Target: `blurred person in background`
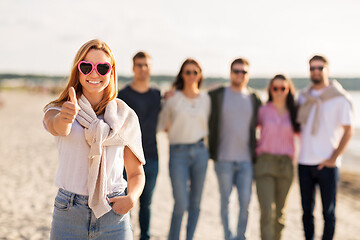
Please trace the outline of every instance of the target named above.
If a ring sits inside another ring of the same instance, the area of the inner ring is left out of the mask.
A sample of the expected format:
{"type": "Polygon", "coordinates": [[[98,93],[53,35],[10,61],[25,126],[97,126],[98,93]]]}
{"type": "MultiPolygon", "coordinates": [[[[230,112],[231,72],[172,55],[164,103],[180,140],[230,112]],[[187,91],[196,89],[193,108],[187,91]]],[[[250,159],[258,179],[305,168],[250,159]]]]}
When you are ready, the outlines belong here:
{"type": "Polygon", "coordinates": [[[254,167],[254,174],[256,182],[257,193],[261,212],[261,218],[260,227],[262,240],[277,240],[281,239],[281,233],[285,225],[285,212],[286,200],[292,183],[293,175],[293,164],[295,149],[295,135],[300,129],[300,125],[296,122],[297,106],[294,99],[295,89],[291,80],[282,74],[278,74],[271,79],[268,86],[268,100],[267,104],[260,107],[258,115],[258,127],[260,131],[260,137],[258,141],[256,150],[257,158],[254,167]]]}
{"type": "Polygon", "coordinates": [[[255,158],[256,140],[255,132],[257,121],[257,115],[261,102],[257,94],[250,88],[247,85],[249,81],[249,62],[243,58],[238,58],[233,61],[230,68],[230,86],[222,87],[209,92],[211,100],[211,113],[209,121],[209,148],[210,156],[215,162],[215,169],[218,180],[219,188],[221,199],[221,216],[225,240],[239,239],[244,240],[248,218],[248,211],[251,195],[253,175],[253,162],[255,158]],[[229,198],[234,185],[237,189],[240,209],[238,219],[237,234],[232,233],[230,229],[229,218],[229,198]]]}
{"type": "Polygon", "coordinates": [[[197,61],[193,59],[186,59],[182,65],[178,74],[173,84],[175,91],[172,96],[167,99],[162,108],[159,118],[158,130],[167,132],[169,140],[170,146],[169,172],[173,191],[174,205],[168,239],[171,240],[178,240],[180,236],[181,225],[184,212],[188,211],[188,216],[186,236],[187,240],[193,239],[200,211],[200,205],[209,156],[208,151],[204,144],[204,140],[208,135],[208,122],[210,111],[210,99],[207,93],[202,92],[200,88],[203,82],[203,77],[201,68],[197,61]]]}
{"type": "Polygon", "coordinates": [[[353,134],[353,126],[352,105],[348,94],[336,80],[329,81],[329,75],[328,62],[326,58],[319,55],[315,55],[309,60],[311,85],[306,89],[302,91],[299,97],[299,109],[297,119],[301,126],[301,144],[298,162],[299,164],[298,169],[303,215],[303,224],[306,240],[310,240],[314,239],[314,219],[313,212],[315,204],[315,198],[316,186],[319,186],[322,201],[324,224],[322,240],[328,240],[333,239],[336,219],[335,214],[336,196],[339,179],[339,167],[341,163],[341,156],[353,134]]]}
{"type": "Polygon", "coordinates": [[[133,58],[133,69],[134,77],[131,83],[118,92],[118,98],[120,98],[132,108],[138,116],[140,124],[142,136],[142,141],[146,163],[144,166],[145,178],[146,179],[144,189],[139,200],[139,222],[141,233],[140,240],[145,240],[150,239],[150,231],[151,209],[152,198],[155,188],[158,171],[158,156],[156,136],[156,131],[158,119],[158,115],[160,111],[161,101],[161,94],[159,90],[150,85],[151,63],[151,57],[145,52],[142,51],[135,54],[133,58]]]}

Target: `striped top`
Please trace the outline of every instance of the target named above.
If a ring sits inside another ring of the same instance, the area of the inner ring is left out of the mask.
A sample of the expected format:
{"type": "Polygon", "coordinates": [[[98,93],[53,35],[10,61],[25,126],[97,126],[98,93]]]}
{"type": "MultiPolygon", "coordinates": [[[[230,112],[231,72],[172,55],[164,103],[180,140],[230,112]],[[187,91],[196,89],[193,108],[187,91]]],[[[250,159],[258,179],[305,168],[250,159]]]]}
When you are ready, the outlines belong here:
{"type": "Polygon", "coordinates": [[[292,127],[290,116],[288,112],[280,116],[277,110],[273,104],[270,102],[265,105],[260,107],[258,115],[258,126],[260,129],[260,138],[257,143],[256,152],[258,156],[263,153],[275,154],[280,155],[288,155],[293,158],[295,150],[294,138],[295,134],[292,127]]]}

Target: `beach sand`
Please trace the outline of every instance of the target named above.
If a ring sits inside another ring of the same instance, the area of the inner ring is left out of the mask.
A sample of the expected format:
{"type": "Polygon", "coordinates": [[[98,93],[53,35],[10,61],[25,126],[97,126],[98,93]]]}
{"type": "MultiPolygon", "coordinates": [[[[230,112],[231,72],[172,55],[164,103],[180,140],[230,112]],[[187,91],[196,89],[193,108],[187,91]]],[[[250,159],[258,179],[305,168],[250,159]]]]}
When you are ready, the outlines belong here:
{"type": "MultiPolygon", "coordinates": [[[[55,97],[47,94],[20,91],[4,91],[0,93],[4,104],[0,110],[0,153],[1,157],[0,166],[0,211],[0,239],[49,239],[54,199],[57,191],[54,183],[57,165],[57,152],[53,137],[42,127],[42,107],[55,97]]],[[[360,200],[360,174],[355,172],[351,173],[342,171],[337,204],[337,223],[335,239],[343,240],[360,239],[360,200]]],[[[168,143],[165,134],[158,134],[160,158],[160,169],[153,201],[151,229],[153,238],[159,240],[166,239],[169,227],[173,204],[172,191],[168,171],[168,143]]],[[[201,206],[201,211],[194,239],[201,240],[216,240],[223,239],[223,234],[220,217],[220,200],[213,162],[210,160],[208,168],[201,206]]],[[[298,182],[296,176],[289,195],[286,224],[283,235],[283,239],[288,240],[304,239],[301,220],[301,209],[298,182]]],[[[255,188],[253,188],[247,233],[248,239],[260,240],[259,221],[259,208],[255,188]]],[[[323,225],[321,210],[320,197],[318,193],[315,209],[316,227],[316,239],[320,239],[323,225]]],[[[238,208],[235,189],[231,197],[230,209],[233,227],[235,227],[238,208]]],[[[138,239],[139,231],[137,220],[137,206],[131,212],[135,239],[138,239]]],[[[185,214],[180,238],[185,240],[186,216],[185,214]]],[[[357,157],[350,153],[346,153],[344,157],[357,157]]]]}

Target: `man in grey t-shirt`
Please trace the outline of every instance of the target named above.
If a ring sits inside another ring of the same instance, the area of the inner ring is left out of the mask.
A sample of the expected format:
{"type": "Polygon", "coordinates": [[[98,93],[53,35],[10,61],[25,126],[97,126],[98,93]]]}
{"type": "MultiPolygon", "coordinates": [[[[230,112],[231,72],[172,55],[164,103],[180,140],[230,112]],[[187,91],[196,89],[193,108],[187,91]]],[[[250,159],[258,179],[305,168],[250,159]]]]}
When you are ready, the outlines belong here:
{"type": "Polygon", "coordinates": [[[232,62],[231,66],[230,81],[230,86],[217,88],[209,93],[211,100],[211,113],[209,121],[209,148],[210,156],[215,162],[215,169],[218,180],[221,198],[221,215],[225,239],[245,239],[245,235],[248,216],[248,207],[250,202],[253,173],[252,161],[254,158],[256,143],[255,130],[256,126],[258,109],[261,104],[259,97],[250,89],[246,86],[249,80],[249,64],[247,60],[242,58],[238,58],[232,62]],[[233,186],[237,188],[240,210],[238,220],[237,234],[232,233],[229,227],[229,220],[228,211],[229,199],[233,186]]]}

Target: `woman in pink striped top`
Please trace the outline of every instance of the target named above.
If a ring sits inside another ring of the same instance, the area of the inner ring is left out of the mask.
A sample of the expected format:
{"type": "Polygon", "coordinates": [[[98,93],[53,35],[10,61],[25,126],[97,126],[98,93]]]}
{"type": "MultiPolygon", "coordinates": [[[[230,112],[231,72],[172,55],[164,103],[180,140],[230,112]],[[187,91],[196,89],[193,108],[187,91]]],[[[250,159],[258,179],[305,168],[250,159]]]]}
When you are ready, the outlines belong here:
{"type": "Polygon", "coordinates": [[[280,74],[273,77],[270,81],[268,88],[268,95],[269,99],[266,105],[262,106],[259,110],[258,117],[258,127],[260,131],[260,139],[258,140],[256,152],[257,158],[254,168],[258,197],[261,210],[261,235],[262,239],[280,239],[282,230],[284,228],[285,218],[284,210],[287,196],[290,188],[293,176],[293,159],[295,150],[294,143],[295,133],[299,131],[299,126],[296,122],[296,118],[297,106],[294,99],[295,90],[293,84],[290,79],[280,74]]]}

